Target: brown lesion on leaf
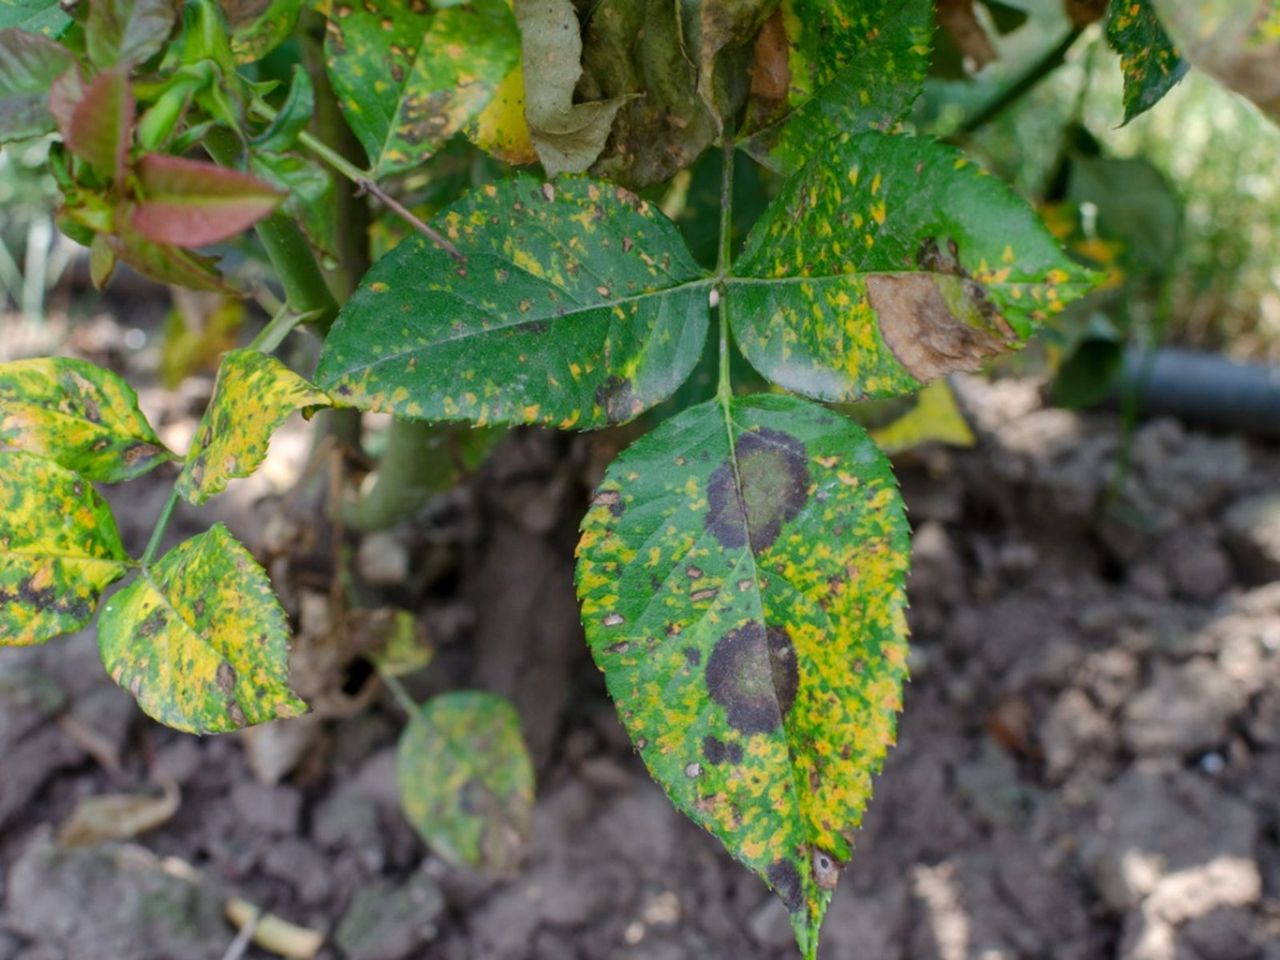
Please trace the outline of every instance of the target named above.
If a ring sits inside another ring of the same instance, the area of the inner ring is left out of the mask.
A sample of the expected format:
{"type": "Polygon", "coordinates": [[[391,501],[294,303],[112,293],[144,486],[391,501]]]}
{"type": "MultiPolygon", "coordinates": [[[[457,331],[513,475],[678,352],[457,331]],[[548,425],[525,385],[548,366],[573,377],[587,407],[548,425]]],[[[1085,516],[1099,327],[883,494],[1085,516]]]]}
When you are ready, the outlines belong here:
{"type": "Polygon", "coordinates": [[[804,908],[805,901],[802,881],[799,872],[793,863],[787,860],[778,860],[769,866],[766,873],[768,883],[790,912],[794,913],[804,908]]]}
{"type": "Polygon", "coordinates": [[[736,549],[748,544],[758,554],[777,540],[783,526],[798,515],[808,500],[809,473],[804,445],[797,438],[777,430],[764,428],[744,435],[735,442],[736,472],[732,460],[725,460],[712,474],[708,482],[706,528],[725,548],[736,549]]]}
{"type": "Polygon", "coordinates": [[[756,37],[752,62],[749,69],[750,80],[747,125],[748,129],[764,127],[777,120],[785,112],[791,81],[789,58],[790,45],[783,20],[783,11],[780,7],[765,22],[756,37]]]}
{"type": "Polygon", "coordinates": [[[799,675],[795,649],[788,632],[782,627],[764,627],[759,621],[750,621],[725,633],[717,642],[707,663],[705,675],[709,696],[725,709],[728,724],[743,733],[766,733],[779,727],[794,701],[798,687],[799,675]]]}
{"type": "Polygon", "coordinates": [[[715,765],[727,762],[734,764],[742,762],[743,754],[741,745],[736,742],[727,742],[708,734],[703,741],[703,755],[708,763],[715,765]]]}
{"type": "Polygon", "coordinates": [[[842,866],[838,860],[830,853],[819,848],[814,848],[811,858],[812,873],[817,884],[822,890],[833,891],[837,886],[842,866]]]}
{"type": "Polygon", "coordinates": [[[633,393],[633,385],[630,380],[611,374],[597,388],[594,396],[595,404],[604,411],[609,423],[622,423],[634,418],[644,411],[644,403],[633,393]]]}
{"type": "Polygon", "coordinates": [[[1019,338],[990,301],[980,283],[970,279],[959,258],[956,243],[948,238],[944,247],[934,238],[926,238],[916,256],[916,264],[922,272],[873,275],[866,278],[867,294],[886,345],[906,371],[923,383],[953,371],[977,369],[988,359],[1019,345],[1019,338]]]}

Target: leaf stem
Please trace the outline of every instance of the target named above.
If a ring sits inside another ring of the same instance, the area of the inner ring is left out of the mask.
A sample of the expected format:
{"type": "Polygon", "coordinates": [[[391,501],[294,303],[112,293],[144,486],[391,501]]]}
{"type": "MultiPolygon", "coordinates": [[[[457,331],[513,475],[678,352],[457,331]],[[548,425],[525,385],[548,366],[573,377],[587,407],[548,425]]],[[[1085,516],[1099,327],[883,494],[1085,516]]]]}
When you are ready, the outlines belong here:
{"type": "Polygon", "coordinates": [[[1033,64],[973,115],[966,119],[954,133],[946,139],[951,142],[967,137],[996,118],[1008,108],[1033,90],[1043,79],[1064,62],[1067,54],[1084,32],[1083,27],[1074,27],[1068,31],[1056,45],[1048,50],[1033,64]]]}
{"type": "Polygon", "coordinates": [[[297,325],[317,317],[316,312],[306,313],[297,313],[286,304],[280,308],[269,321],[248,344],[246,348],[268,353],[274,351],[297,325]]]}
{"type": "Polygon", "coordinates": [[[731,266],[732,215],[735,148],[731,130],[727,126],[723,133],[723,149],[719,235],[716,284],[712,291],[713,303],[717,308],[719,324],[719,371],[717,395],[725,404],[731,395],[728,304],[723,285],[731,266]]]}
{"type": "Polygon", "coordinates": [[[171,491],[168,499],[162,509],[140,561],[140,565],[144,569],[148,567],[158,552],[164,534],[179,500],[179,494],[176,486],[171,491]]]}
{"type": "Polygon", "coordinates": [[[385,673],[381,678],[386,687],[393,695],[398,704],[411,719],[419,713],[419,705],[408,693],[397,677],[385,673]]]}

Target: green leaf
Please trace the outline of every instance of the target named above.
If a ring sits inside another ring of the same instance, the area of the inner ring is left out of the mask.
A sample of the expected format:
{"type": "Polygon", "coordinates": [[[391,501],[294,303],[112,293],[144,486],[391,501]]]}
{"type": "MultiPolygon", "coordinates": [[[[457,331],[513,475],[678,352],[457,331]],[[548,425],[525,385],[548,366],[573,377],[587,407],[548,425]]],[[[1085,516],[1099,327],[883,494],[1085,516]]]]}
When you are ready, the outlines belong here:
{"type": "Polygon", "coordinates": [[[746,149],[762,162],[785,171],[794,170],[814,155],[816,146],[840,133],[855,133],[872,127],[888,129],[906,114],[923,87],[934,23],[930,0],[861,0],[854,11],[846,0],[785,0],[760,33],[751,72],[751,98],[744,127],[746,149]]]}
{"type": "Polygon", "coordinates": [[[326,44],[326,60],[329,75],[347,121],[367,152],[374,178],[409,170],[421,164],[486,107],[519,58],[519,41],[514,16],[505,0],[477,0],[470,4],[427,13],[422,5],[398,4],[375,5],[337,4],[332,11],[326,44]]]}
{"type": "Polygon", "coordinates": [[[131,206],[125,203],[121,208],[116,219],[116,233],[107,238],[112,250],[118,258],[142,275],[161,283],[171,284],[197,290],[232,292],[217,270],[215,260],[175,246],[155,243],[144,236],[133,227],[131,220],[131,206]]]}
{"type": "Polygon", "coordinates": [[[26,452],[0,451],[0,645],[21,646],[42,643],[55,636],[79,629],[90,621],[102,590],[127,572],[129,562],[108,506],[88,481],[50,461],[26,452]]]}
{"type": "Polygon", "coordinates": [[[131,693],[148,716],[175,729],[196,733],[228,732],[267,721],[300,715],[307,707],[291,693],[287,681],[288,630],[286,619],[265,572],[220,523],[177,546],[106,603],[100,616],[99,647],[104,665],[115,682],[131,693]]]}
{"type": "Polygon", "coordinates": [[[140,410],[134,390],[119,375],[77,358],[48,357],[0,363],[0,449],[19,449],[45,457],[91,480],[114,483],[138,477],[174,457],[164,446],[140,410]]]}
{"type": "Polygon", "coordinates": [[[300,64],[294,64],[290,85],[286,100],[268,127],[251,141],[254,151],[282,152],[291,148],[310,122],[315,110],[314,88],[306,69],[300,64]]]}
{"type": "Polygon", "coordinates": [[[68,149],[118,187],[124,183],[136,104],[124,70],[109,70],[99,74],[86,87],[74,69],[61,75],[53,82],[49,94],[50,107],[68,149]]]}
{"type": "Polygon", "coordinates": [[[398,744],[397,771],[402,806],[407,819],[437,855],[451,864],[472,866],[494,876],[509,876],[518,864],[530,833],[534,784],[532,765],[521,735],[518,715],[509,702],[490,693],[456,692],[437,696],[420,707],[403,733],[398,744]]]}
{"type": "Polygon", "coordinates": [[[329,398],[270,355],[249,348],[227,352],[220,366],[212,398],[201,419],[177,483],[177,489],[189,502],[198,505],[225,489],[231,479],[250,476],[266,456],[271,435],[295,411],[304,407],[329,405],[329,398]]]}
{"type": "Polygon", "coordinates": [[[969,447],[974,445],[975,437],[956,400],[954,393],[946,380],[937,380],[925,386],[911,401],[907,409],[889,422],[870,431],[870,435],[883,452],[890,455],[909,450],[926,443],[942,443],[954,446],[969,447]]]}
{"type": "Polygon", "coordinates": [[[317,162],[291,154],[265,153],[254,151],[248,154],[248,169],[255,176],[287,194],[281,209],[298,224],[313,247],[327,255],[336,256],[336,219],[332,212],[335,208],[335,190],[333,178],[326,169],[317,162]]]}
{"type": "Polygon", "coordinates": [[[871,792],[871,782],[892,740],[906,672],[905,579],[910,531],[888,462],[860,427],[818,405],[784,395],[755,395],[691,407],[632,444],[608,469],[582,525],[576,580],[587,639],[626,727],[649,769],[677,807],[723,842],[731,853],[768,881],[787,906],[804,956],[816,956],[818,928],[871,792]]]}
{"type": "Polygon", "coordinates": [[[701,274],[674,227],[656,208],[621,188],[576,178],[549,184],[522,176],[473,191],[434,221],[467,259],[463,266],[421,235],[405,241],[375,265],[343,310],[325,342],[315,378],[337,403],[418,419],[547,424],[588,429],[631,419],[673,392],[694,367],[706,336],[708,296],[712,281],[701,274]]]}
{"type": "Polygon", "coordinates": [[[141,64],[160,51],[167,41],[177,19],[178,9],[175,0],[92,0],[85,27],[86,47],[91,63],[101,71],[121,65],[127,66],[141,64]]]}
{"type": "Polygon", "coordinates": [[[824,400],[841,401],[914,392],[924,382],[954,370],[975,368],[988,358],[1021,345],[1039,324],[1092,286],[1091,274],[1073,265],[1027,205],[1004,185],[951,150],[926,140],[872,132],[835,140],[790,180],[750,234],[727,287],[735,339],[747,358],[766,378],[793,391],[824,400]]]}
{"type": "Polygon", "coordinates": [[[609,135],[613,121],[625,98],[575,103],[575,93],[582,70],[582,42],[578,20],[571,0],[515,0],[515,14],[519,25],[525,84],[525,114],[534,148],[548,175],[586,171],[600,154],[609,135]]]}
{"type": "Polygon", "coordinates": [[[59,0],[6,0],[0,6],[0,30],[15,28],[52,39],[59,39],[73,21],[62,9],[59,0]]]}
{"type": "Polygon", "coordinates": [[[251,63],[261,59],[288,39],[293,32],[304,5],[304,0],[270,0],[266,3],[240,0],[220,0],[232,28],[231,47],[238,63],[251,63]]]}
{"type": "Polygon", "coordinates": [[[1124,80],[1124,122],[1127,123],[1156,104],[1185,74],[1188,66],[1162,27],[1149,0],[1111,0],[1107,16],[1106,30],[1108,42],[1120,56],[1124,80]]]}
{"type": "Polygon", "coordinates": [[[284,200],[284,194],[272,186],[248,174],[201,161],[159,154],[147,154],[140,159],[137,168],[142,198],[132,207],[131,220],[133,228],[151,242],[186,248],[208,246],[235,236],[268,214],[284,200]]]}
{"type": "Polygon", "coordinates": [[[59,44],[19,29],[0,29],[0,142],[36,137],[55,130],[55,122],[48,105],[50,86],[58,76],[75,67],[75,57],[59,44]]]}

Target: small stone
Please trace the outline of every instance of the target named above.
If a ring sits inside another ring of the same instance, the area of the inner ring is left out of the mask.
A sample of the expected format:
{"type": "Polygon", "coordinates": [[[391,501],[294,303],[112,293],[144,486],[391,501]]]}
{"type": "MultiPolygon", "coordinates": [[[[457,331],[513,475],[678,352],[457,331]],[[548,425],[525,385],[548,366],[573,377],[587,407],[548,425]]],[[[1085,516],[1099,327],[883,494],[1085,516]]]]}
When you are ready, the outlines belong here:
{"type": "Polygon", "coordinates": [[[241,781],[233,787],[231,796],[232,805],[244,822],[256,830],[273,835],[286,836],[295,834],[299,828],[302,803],[302,794],[294,787],[271,787],[250,781],[241,781]]]}
{"type": "Polygon", "coordinates": [[[444,910],[445,902],[438,885],[424,871],[418,871],[406,883],[378,880],[360,890],[338,926],[334,940],[348,960],[401,960],[405,957],[418,955],[421,948],[435,938],[438,932],[436,924],[444,910]]]}
{"type": "Polygon", "coordinates": [[[369,584],[375,586],[394,586],[402,584],[409,578],[409,551],[396,535],[388,532],[378,532],[364,536],[357,553],[356,565],[361,577],[369,584]]]}
{"type": "Polygon", "coordinates": [[[319,904],[326,900],[332,892],[332,885],[329,875],[329,861],[317,848],[298,838],[288,838],[268,846],[261,860],[261,868],[264,873],[292,885],[304,903],[319,904]]]}
{"type": "Polygon", "coordinates": [[[1230,508],[1223,517],[1223,533],[1224,541],[1237,566],[1240,575],[1250,584],[1263,584],[1280,580],[1280,493],[1273,492],[1241,500],[1230,508]]]}
{"type": "Polygon", "coordinates": [[[1154,681],[1130,701],[1123,713],[1123,737],[1130,749],[1139,754],[1185,756],[1201,753],[1217,746],[1225,740],[1229,721],[1244,706],[1234,685],[1209,661],[1198,657],[1183,666],[1172,667],[1157,663],[1154,681]]]}

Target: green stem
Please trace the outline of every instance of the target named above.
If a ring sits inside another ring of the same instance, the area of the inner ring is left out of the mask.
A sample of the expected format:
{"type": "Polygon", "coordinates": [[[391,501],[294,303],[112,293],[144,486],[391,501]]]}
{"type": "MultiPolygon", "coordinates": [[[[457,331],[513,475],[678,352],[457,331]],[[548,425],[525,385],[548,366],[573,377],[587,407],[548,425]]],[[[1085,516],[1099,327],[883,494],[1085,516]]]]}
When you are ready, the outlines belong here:
{"type": "Polygon", "coordinates": [[[150,537],[140,561],[140,565],[145,568],[151,563],[158,551],[165,532],[179,500],[179,494],[175,486],[162,510],[150,537]]]}
{"type": "Polygon", "coordinates": [[[384,674],[381,679],[393,695],[397,702],[410,718],[416,716],[419,711],[419,706],[408,693],[397,677],[384,674]]]}
{"type": "Polygon", "coordinates": [[[354,531],[369,532],[388,528],[419,509],[434,494],[447,487],[455,477],[455,464],[445,446],[450,428],[421,421],[394,419],[390,425],[383,454],[371,487],[352,504],[345,517],[347,526],[354,531]]]}
{"type": "Polygon", "coordinates": [[[728,301],[724,287],[731,265],[732,216],[735,148],[730,129],[725,129],[723,148],[719,235],[717,266],[717,285],[712,289],[718,311],[719,331],[719,372],[717,395],[725,404],[731,395],[728,301]]]}
{"type": "Polygon", "coordinates": [[[295,313],[288,305],[284,305],[248,344],[248,348],[266,353],[273,352],[293,329],[297,325],[312,319],[314,315],[295,313]]]}
{"type": "Polygon", "coordinates": [[[1068,31],[1058,43],[1047,51],[1034,63],[984,106],[964,121],[958,129],[947,140],[953,141],[967,137],[996,118],[1008,108],[1028,94],[1046,77],[1064,62],[1067,54],[1084,32],[1083,27],[1074,27],[1068,31]]]}

